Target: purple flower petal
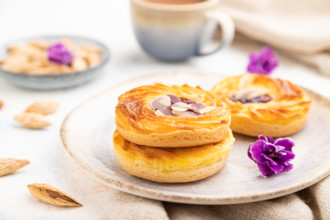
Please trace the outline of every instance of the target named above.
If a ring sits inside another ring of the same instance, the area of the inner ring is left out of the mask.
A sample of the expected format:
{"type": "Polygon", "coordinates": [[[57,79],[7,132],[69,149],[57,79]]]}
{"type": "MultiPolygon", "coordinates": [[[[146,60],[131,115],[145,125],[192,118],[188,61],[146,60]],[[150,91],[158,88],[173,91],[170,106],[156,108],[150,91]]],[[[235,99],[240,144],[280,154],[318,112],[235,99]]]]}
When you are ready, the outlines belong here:
{"type": "Polygon", "coordinates": [[[275,174],[275,173],[272,169],[271,170],[267,164],[258,164],[258,167],[262,175],[267,177],[271,176],[275,174]]]}
{"type": "Polygon", "coordinates": [[[277,147],[273,144],[269,143],[265,143],[264,146],[263,150],[268,153],[273,153],[277,151],[277,147]]]}
{"type": "Polygon", "coordinates": [[[262,154],[262,158],[263,157],[266,162],[267,160],[268,165],[270,163],[275,163],[276,165],[276,162],[274,162],[272,157],[266,154],[262,154]]]}
{"type": "Polygon", "coordinates": [[[285,162],[287,162],[295,158],[295,154],[290,151],[288,151],[284,150],[284,151],[279,152],[276,154],[276,158],[277,158],[282,161],[285,162]]]}
{"type": "Polygon", "coordinates": [[[259,135],[258,137],[259,139],[264,141],[267,142],[274,144],[272,143],[274,143],[274,139],[273,138],[268,136],[266,137],[262,135],[259,135]]]}
{"type": "Polygon", "coordinates": [[[264,164],[267,164],[270,169],[274,171],[275,174],[282,172],[283,168],[283,165],[276,163],[273,159],[273,158],[267,155],[263,155],[263,156],[265,159],[266,161],[267,159],[267,163],[264,164]]]}
{"type": "Polygon", "coordinates": [[[283,167],[285,166],[275,163],[277,162],[272,161],[274,162],[268,164],[269,168],[274,171],[275,174],[277,174],[283,171],[283,167]]]}
{"type": "Polygon", "coordinates": [[[285,150],[290,151],[292,151],[292,148],[295,144],[291,138],[281,138],[277,139],[274,143],[276,145],[282,146],[285,147],[285,150]]]}
{"type": "Polygon", "coordinates": [[[258,136],[259,140],[263,140],[263,141],[267,142],[267,140],[265,136],[261,135],[258,136]]]}
{"type": "Polygon", "coordinates": [[[254,143],[250,144],[248,152],[250,154],[248,154],[251,159],[257,163],[263,163],[266,161],[263,158],[263,150],[264,142],[260,140],[259,140],[254,143]]]}
{"type": "Polygon", "coordinates": [[[248,153],[248,157],[252,160],[254,161],[254,158],[253,160],[252,155],[250,151],[250,147],[249,146],[248,153]]]}
{"type": "Polygon", "coordinates": [[[292,170],[293,166],[293,165],[289,163],[285,163],[283,167],[282,173],[283,172],[287,172],[291,170],[292,170]]]}
{"type": "Polygon", "coordinates": [[[278,64],[275,53],[268,47],[264,47],[259,53],[257,52],[251,53],[249,57],[249,63],[247,69],[248,71],[252,73],[265,74],[269,74],[275,69],[278,64]]]}
{"type": "Polygon", "coordinates": [[[266,137],[268,142],[274,144],[274,142],[275,142],[273,138],[269,136],[266,137]]]}
{"type": "Polygon", "coordinates": [[[69,65],[70,65],[74,57],[72,53],[66,48],[66,46],[61,43],[57,43],[57,44],[52,45],[47,48],[48,56],[49,61],[51,61],[58,64],[69,65]]]}
{"type": "Polygon", "coordinates": [[[294,143],[291,139],[287,138],[280,138],[276,140],[270,137],[267,137],[260,135],[259,140],[249,145],[248,155],[258,166],[261,173],[265,176],[269,176],[283,172],[288,172],[293,168],[292,164],[288,163],[290,161],[295,158],[295,154],[291,151],[294,143]]]}

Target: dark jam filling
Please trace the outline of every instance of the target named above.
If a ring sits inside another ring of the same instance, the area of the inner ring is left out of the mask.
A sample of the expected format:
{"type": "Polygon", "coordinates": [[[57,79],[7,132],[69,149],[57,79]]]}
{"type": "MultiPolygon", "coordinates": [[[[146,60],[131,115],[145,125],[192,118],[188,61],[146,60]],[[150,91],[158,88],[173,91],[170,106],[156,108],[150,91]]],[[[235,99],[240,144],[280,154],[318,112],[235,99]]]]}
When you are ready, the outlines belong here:
{"type": "Polygon", "coordinates": [[[266,103],[272,100],[273,98],[271,96],[267,95],[259,95],[261,96],[254,97],[250,99],[246,98],[237,99],[235,96],[233,96],[229,99],[234,102],[241,102],[242,104],[255,103],[266,103]]]}

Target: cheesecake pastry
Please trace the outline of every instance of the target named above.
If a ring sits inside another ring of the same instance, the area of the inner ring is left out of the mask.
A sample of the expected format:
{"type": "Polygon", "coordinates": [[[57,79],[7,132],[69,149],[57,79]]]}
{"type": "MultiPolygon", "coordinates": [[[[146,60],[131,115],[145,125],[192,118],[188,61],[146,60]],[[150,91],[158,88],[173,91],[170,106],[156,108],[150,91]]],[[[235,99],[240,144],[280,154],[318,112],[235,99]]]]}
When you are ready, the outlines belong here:
{"type": "Polygon", "coordinates": [[[219,142],[226,138],[228,131],[231,118],[230,114],[230,110],[225,103],[221,101],[214,95],[198,87],[192,87],[188,85],[176,86],[169,86],[157,83],[157,84],[141,86],[133,89],[119,96],[116,108],[116,126],[119,133],[127,140],[136,144],[157,147],[188,147],[201,145],[211,143],[219,142]]]}
{"type": "Polygon", "coordinates": [[[128,174],[153,181],[165,183],[170,183],[189,182],[199,180],[210,176],[220,171],[225,164],[230,153],[234,140],[232,133],[229,129],[223,140],[219,142],[210,144],[186,148],[159,148],[140,145],[136,144],[124,139],[118,131],[114,131],[113,140],[116,157],[120,165],[128,174]]]}
{"type": "Polygon", "coordinates": [[[231,108],[232,120],[230,127],[235,132],[251,136],[256,136],[260,135],[276,137],[289,135],[298,131],[303,128],[307,120],[311,102],[311,100],[304,90],[290,82],[285,80],[271,78],[265,75],[251,74],[245,74],[237,76],[228,77],[219,82],[212,88],[211,93],[215,95],[224,102],[231,108]]]}

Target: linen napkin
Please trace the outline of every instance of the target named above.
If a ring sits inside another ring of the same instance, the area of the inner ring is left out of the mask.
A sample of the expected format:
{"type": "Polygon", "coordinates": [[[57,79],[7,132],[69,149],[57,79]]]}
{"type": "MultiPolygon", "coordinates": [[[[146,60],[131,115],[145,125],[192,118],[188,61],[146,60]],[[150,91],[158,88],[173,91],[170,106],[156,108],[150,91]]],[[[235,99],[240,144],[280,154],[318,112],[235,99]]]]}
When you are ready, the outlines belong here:
{"type": "Polygon", "coordinates": [[[233,18],[236,28],[237,33],[253,40],[262,42],[280,50],[305,63],[313,66],[317,68],[319,72],[330,77],[330,0],[264,0],[251,0],[247,1],[241,0],[223,0],[220,5],[219,9],[226,12],[233,18]]]}
{"type": "Polygon", "coordinates": [[[205,206],[165,203],[165,208],[170,218],[170,219],[179,220],[187,219],[191,220],[198,219],[219,219],[242,220],[252,220],[259,219],[257,220],[270,219],[295,220],[330,219],[329,191],[330,183],[330,177],[329,177],[315,185],[297,193],[275,199],[260,202],[232,205],[205,206]]]}
{"type": "Polygon", "coordinates": [[[271,219],[292,220],[322,220],[330,219],[330,205],[329,201],[330,195],[329,191],[330,185],[330,176],[322,181],[302,191],[282,197],[265,201],[251,203],[232,205],[196,205],[180,204],[167,202],[163,202],[141,198],[111,189],[108,189],[112,192],[109,205],[102,215],[101,219],[130,219],[134,220],[139,219],[165,220],[169,219],[176,220],[211,220],[215,219],[245,220],[267,220],[271,219]]]}

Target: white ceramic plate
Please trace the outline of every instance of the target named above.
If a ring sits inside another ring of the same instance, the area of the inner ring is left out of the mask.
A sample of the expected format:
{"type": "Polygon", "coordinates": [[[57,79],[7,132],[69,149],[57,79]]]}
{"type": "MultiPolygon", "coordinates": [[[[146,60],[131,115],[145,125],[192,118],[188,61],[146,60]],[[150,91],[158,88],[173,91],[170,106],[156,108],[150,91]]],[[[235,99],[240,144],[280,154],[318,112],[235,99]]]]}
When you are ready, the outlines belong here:
{"type": "Polygon", "coordinates": [[[295,141],[296,145],[293,149],[296,156],[293,162],[294,167],[292,171],[268,178],[262,177],[256,165],[247,157],[247,149],[250,143],[257,139],[235,134],[236,141],[226,166],[216,175],[200,181],[181,184],[160,184],[131,176],[122,170],[116,160],[113,149],[112,140],[112,134],[115,129],[114,119],[115,115],[115,106],[117,102],[117,97],[124,92],[140,85],[161,82],[167,84],[182,84],[199,85],[207,91],[217,82],[223,78],[222,76],[197,73],[159,73],[136,78],[125,82],[112,88],[82,104],[70,113],[62,124],[61,135],[64,146],[72,157],[83,169],[96,178],[116,189],[140,196],[158,200],[196,204],[233,204],[258,201],[278,197],[292,193],[307,187],[319,181],[330,173],[329,163],[330,159],[330,136],[324,131],[330,131],[330,101],[312,92],[309,93],[313,101],[309,119],[304,129],[291,136],[295,141]]]}

